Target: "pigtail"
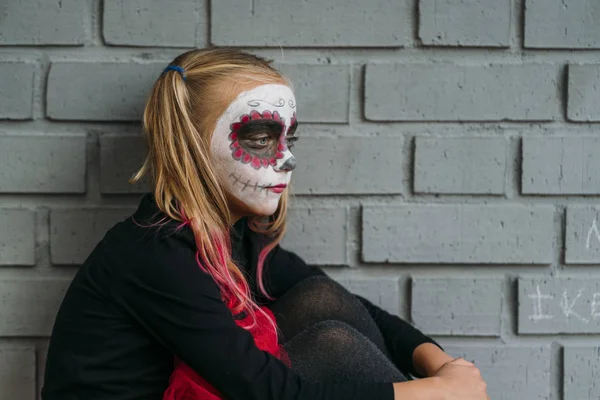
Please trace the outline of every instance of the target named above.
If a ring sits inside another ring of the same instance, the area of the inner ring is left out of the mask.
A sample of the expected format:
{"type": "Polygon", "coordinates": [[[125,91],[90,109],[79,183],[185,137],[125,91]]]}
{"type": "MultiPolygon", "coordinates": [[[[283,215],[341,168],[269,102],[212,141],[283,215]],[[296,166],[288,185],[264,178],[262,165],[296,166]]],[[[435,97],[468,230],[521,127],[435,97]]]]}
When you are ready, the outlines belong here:
{"type": "MultiPolygon", "coordinates": [[[[244,328],[251,329],[256,326],[256,312],[264,314],[275,329],[275,322],[253,301],[247,279],[232,259],[230,237],[231,216],[224,193],[220,186],[210,161],[210,141],[215,122],[228,103],[227,99],[220,99],[217,92],[219,80],[237,73],[249,78],[280,83],[284,80],[266,61],[254,56],[232,50],[207,49],[190,51],[179,56],[168,66],[153,87],[144,111],[143,126],[148,148],[148,154],[141,168],[131,179],[131,183],[138,182],[146,173],[151,176],[153,191],[158,207],[170,218],[181,222],[181,226],[189,226],[194,235],[197,249],[196,259],[200,268],[212,276],[219,287],[224,301],[234,315],[244,311],[250,315],[252,323],[244,328]]],[[[277,233],[275,240],[262,249],[259,259],[259,272],[257,278],[261,292],[266,295],[262,277],[263,266],[267,255],[281,239],[285,230],[286,197],[282,196],[275,221],[266,230],[277,233]]]]}

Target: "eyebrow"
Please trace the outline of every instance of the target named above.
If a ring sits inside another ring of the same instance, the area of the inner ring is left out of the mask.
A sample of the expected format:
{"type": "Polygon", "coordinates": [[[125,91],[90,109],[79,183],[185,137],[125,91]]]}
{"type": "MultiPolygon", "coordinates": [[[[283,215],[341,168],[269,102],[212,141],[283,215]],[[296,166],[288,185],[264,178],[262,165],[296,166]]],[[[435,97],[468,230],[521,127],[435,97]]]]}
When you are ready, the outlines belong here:
{"type": "Polygon", "coordinates": [[[260,119],[258,120],[253,120],[249,121],[243,125],[240,129],[240,133],[246,134],[261,133],[267,132],[268,133],[281,133],[282,128],[282,124],[278,122],[268,119],[260,119]]]}

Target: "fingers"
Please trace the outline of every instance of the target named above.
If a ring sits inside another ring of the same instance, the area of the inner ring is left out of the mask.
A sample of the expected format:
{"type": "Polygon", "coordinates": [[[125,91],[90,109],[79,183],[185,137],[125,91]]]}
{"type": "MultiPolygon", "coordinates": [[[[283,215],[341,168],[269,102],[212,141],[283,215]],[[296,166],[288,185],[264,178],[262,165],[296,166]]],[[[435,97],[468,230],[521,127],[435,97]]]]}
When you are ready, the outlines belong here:
{"type": "Polygon", "coordinates": [[[464,358],[457,358],[449,362],[455,365],[474,366],[474,364],[473,363],[463,359],[464,358]]]}
{"type": "Polygon", "coordinates": [[[481,372],[474,364],[461,358],[457,358],[448,363],[450,368],[459,374],[458,377],[462,374],[467,374],[462,376],[468,376],[474,390],[481,395],[482,400],[490,400],[490,399],[487,393],[487,383],[483,379],[481,372]]]}

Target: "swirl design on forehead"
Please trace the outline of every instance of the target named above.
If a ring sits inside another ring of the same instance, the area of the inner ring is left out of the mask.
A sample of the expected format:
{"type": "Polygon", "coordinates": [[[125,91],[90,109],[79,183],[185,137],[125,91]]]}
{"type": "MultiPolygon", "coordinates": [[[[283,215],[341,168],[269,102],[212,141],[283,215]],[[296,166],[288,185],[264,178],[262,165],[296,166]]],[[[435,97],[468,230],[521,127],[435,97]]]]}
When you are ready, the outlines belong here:
{"type": "Polygon", "coordinates": [[[261,113],[253,109],[249,114],[245,114],[240,117],[239,122],[235,122],[230,125],[231,131],[228,138],[231,142],[230,147],[234,159],[240,161],[245,164],[251,164],[253,168],[258,169],[277,165],[277,160],[284,157],[284,152],[287,148],[285,141],[285,135],[281,134],[279,143],[272,154],[262,155],[255,154],[251,149],[245,147],[240,141],[240,132],[245,125],[252,121],[264,119],[277,122],[281,127],[281,133],[284,133],[285,127],[285,121],[280,115],[278,111],[272,111],[266,110],[261,113]]]}
{"type": "Polygon", "coordinates": [[[260,99],[256,99],[250,100],[246,103],[251,107],[257,107],[262,103],[266,103],[271,105],[275,107],[284,107],[286,103],[284,99],[283,98],[279,98],[275,103],[260,99]]]}

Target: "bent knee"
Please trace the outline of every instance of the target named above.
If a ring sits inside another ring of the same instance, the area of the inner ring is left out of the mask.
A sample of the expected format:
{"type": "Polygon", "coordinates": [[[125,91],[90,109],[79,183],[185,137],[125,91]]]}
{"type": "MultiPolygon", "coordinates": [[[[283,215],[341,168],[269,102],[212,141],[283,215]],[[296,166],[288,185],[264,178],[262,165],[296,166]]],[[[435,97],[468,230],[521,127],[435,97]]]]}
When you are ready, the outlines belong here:
{"type": "Polygon", "coordinates": [[[349,300],[350,293],[340,284],[327,276],[312,276],[302,280],[291,289],[297,297],[302,298],[303,304],[313,304],[323,306],[330,304],[335,304],[349,300]]]}
{"type": "Polygon", "coordinates": [[[308,328],[304,333],[309,337],[305,338],[316,344],[314,345],[332,352],[346,352],[350,351],[358,345],[362,341],[366,340],[361,333],[351,326],[343,322],[335,320],[325,320],[317,323],[308,328]]]}

